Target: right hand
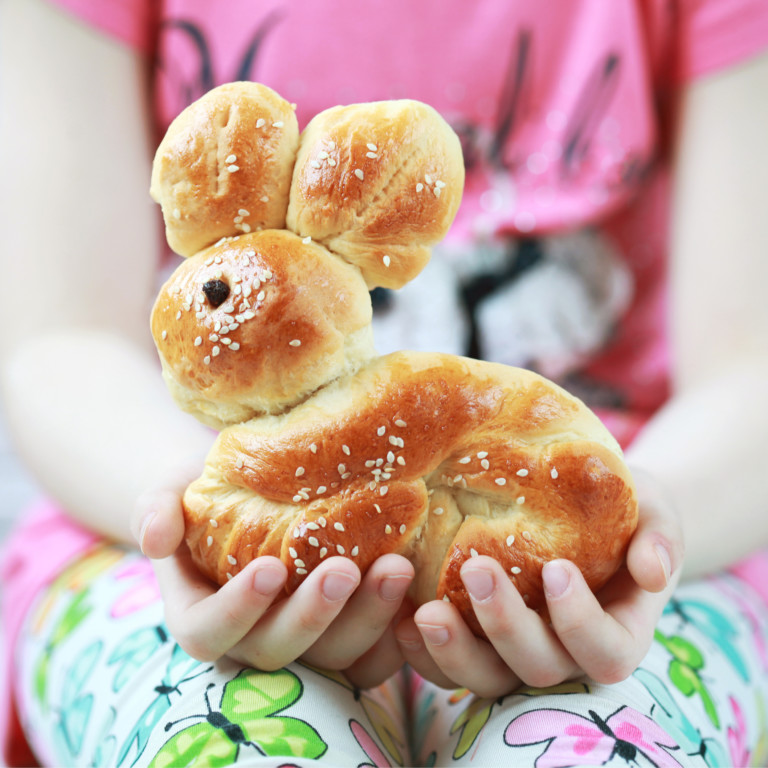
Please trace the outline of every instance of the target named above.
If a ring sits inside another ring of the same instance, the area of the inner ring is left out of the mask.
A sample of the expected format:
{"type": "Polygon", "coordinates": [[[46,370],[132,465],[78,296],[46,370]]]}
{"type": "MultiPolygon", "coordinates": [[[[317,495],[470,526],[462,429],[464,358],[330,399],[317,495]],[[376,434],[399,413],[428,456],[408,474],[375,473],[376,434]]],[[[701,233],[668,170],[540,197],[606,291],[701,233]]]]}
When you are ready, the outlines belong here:
{"type": "Polygon", "coordinates": [[[411,609],[403,599],[414,575],[413,567],[407,559],[390,553],[377,559],[363,577],[353,561],[344,557],[331,557],[312,571],[293,594],[281,600],[288,570],[280,560],[270,556],[256,558],[224,586],[218,587],[197,570],[184,539],[183,491],[196,474],[181,473],[173,483],[147,491],[138,499],[131,527],[143,553],[151,558],[164,603],[167,628],[185,652],[200,661],[213,661],[225,655],[260,670],[276,670],[299,658],[315,666],[344,671],[354,684],[365,689],[387,680],[404,662],[393,629],[411,609]]]}

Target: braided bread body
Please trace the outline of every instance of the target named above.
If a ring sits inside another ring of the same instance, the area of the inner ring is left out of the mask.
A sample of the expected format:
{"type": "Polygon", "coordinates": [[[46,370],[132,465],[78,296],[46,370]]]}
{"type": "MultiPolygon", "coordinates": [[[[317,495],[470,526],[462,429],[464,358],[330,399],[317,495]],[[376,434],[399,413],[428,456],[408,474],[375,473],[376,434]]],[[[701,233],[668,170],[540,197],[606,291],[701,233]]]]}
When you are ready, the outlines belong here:
{"type": "Polygon", "coordinates": [[[627,538],[635,527],[636,501],[632,483],[617,446],[594,415],[583,404],[547,380],[523,370],[446,355],[402,352],[373,360],[355,375],[339,380],[283,415],[260,417],[221,432],[201,477],[190,486],[184,498],[191,549],[198,565],[214,580],[223,583],[258,554],[279,556],[289,568],[288,590],[295,589],[310,569],[332,554],[350,557],[364,570],[384,553],[400,553],[414,561],[417,573],[413,596],[418,603],[437,597],[450,599],[479,632],[458,572],[464,561],[481,553],[498,559],[533,609],[544,606],[540,575],[542,564],[555,557],[566,557],[578,565],[593,590],[600,587],[621,563],[627,538]]]}

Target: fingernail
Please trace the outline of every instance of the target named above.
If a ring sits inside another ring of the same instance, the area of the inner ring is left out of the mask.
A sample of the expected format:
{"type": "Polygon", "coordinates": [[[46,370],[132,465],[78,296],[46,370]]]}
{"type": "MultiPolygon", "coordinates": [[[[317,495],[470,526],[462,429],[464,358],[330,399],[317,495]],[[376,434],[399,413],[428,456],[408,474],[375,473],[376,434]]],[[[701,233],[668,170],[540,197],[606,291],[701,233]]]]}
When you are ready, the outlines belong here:
{"type": "Polygon", "coordinates": [[[344,599],[353,592],[357,585],[357,581],[345,573],[331,572],[326,575],[322,583],[322,590],[324,597],[328,600],[333,602],[344,599]]]}
{"type": "Polygon", "coordinates": [[[255,573],[253,577],[253,589],[257,592],[264,595],[268,595],[272,594],[281,587],[285,580],[285,576],[284,572],[274,567],[268,566],[259,568],[255,573]]]}
{"type": "Polygon", "coordinates": [[[463,569],[461,576],[464,584],[472,599],[476,602],[483,602],[489,599],[493,595],[495,588],[495,582],[492,574],[487,571],[478,569],[463,569]]]}
{"type": "Polygon", "coordinates": [[[156,513],[150,511],[144,518],[141,523],[138,539],[138,544],[143,554],[144,552],[144,540],[148,529],[155,518],[156,513]]]}
{"type": "Polygon", "coordinates": [[[387,600],[398,600],[404,595],[410,583],[410,578],[403,576],[396,577],[387,577],[382,580],[379,587],[379,594],[382,599],[387,600]]]}
{"type": "Polygon", "coordinates": [[[554,560],[545,564],[542,571],[542,577],[546,593],[551,597],[558,598],[562,596],[568,588],[570,581],[570,573],[564,566],[554,560]]]}
{"type": "Polygon", "coordinates": [[[665,584],[668,584],[670,579],[672,570],[670,553],[662,544],[655,544],[654,548],[663,570],[665,579],[665,584]]]}
{"type": "Polygon", "coordinates": [[[440,625],[418,624],[417,625],[422,634],[431,645],[439,646],[447,643],[450,638],[450,635],[446,627],[440,625]]]}

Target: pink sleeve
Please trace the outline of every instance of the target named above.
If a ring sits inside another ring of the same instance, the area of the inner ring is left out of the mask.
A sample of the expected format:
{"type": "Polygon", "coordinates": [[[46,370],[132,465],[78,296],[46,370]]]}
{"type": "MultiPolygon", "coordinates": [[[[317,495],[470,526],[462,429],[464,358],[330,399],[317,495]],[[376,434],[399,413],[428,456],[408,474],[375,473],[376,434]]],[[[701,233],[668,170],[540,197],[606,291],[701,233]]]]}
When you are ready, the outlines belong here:
{"type": "Polygon", "coordinates": [[[49,0],[50,2],[75,15],[88,24],[114,37],[131,47],[146,53],[151,51],[154,39],[153,26],[155,15],[153,11],[153,0],[49,0]]]}
{"type": "Polygon", "coordinates": [[[689,80],[729,66],[768,50],[768,0],[679,0],[676,4],[678,17],[678,79],[689,80]]]}

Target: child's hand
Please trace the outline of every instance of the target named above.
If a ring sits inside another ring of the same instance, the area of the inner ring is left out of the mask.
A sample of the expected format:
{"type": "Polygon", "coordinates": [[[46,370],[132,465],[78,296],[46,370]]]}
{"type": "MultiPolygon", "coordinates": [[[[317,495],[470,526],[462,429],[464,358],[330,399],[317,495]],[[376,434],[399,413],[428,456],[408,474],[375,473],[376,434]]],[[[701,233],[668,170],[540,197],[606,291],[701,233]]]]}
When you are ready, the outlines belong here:
{"type": "Polygon", "coordinates": [[[345,671],[356,686],[369,687],[384,681],[402,665],[403,660],[393,629],[405,610],[403,599],[415,572],[407,559],[391,554],[379,558],[362,578],[359,569],[349,558],[331,557],[314,570],[292,596],[272,604],[281,593],[288,573],[281,560],[271,557],[257,558],[220,589],[199,573],[184,542],[184,525],[180,498],[190,478],[182,476],[174,486],[148,492],[138,501],[133,529],[144,553],[152,559],[165,606],[166,625],[180,646],[193,657],[207,662],[225,655],[258,669],[271,670],[280,668],[300,657],[312,665],[345,671]]]}
{"type": "Polygon", "coordinates": [[[672,507],[644,477],[639,485],[640,511],[639,525],[628,550],[627,569],[621,569],[596,597],[587,587],[578,569],[572,563],[561,560],[546,564],[543,571],[551,625],[526,607],[523,599],[496,561],[486,557],[476,557],[464,564],[461,575],[472,599],[474,610],[490,642],[475,637],[450,603],[436,600],[424,605],[398,626],[396,633],[405,658],[421,675],[443,687],[465,687],[482,696],[494,697],[511,692],[522,683],[542,688],[584,675],[602,683],[615,683],[631,675],[651,646],[654,628],[679,577],[683,549],[681,530],[672,507]]]}

